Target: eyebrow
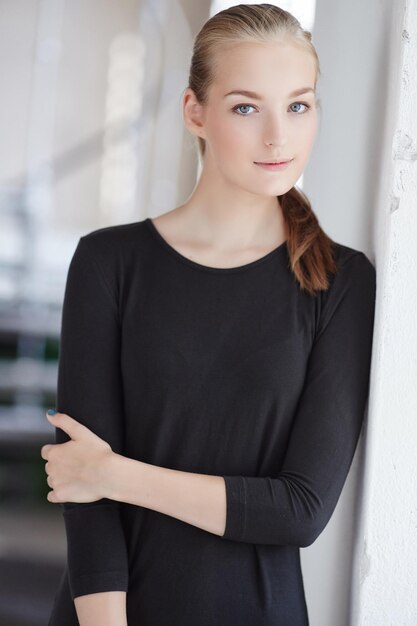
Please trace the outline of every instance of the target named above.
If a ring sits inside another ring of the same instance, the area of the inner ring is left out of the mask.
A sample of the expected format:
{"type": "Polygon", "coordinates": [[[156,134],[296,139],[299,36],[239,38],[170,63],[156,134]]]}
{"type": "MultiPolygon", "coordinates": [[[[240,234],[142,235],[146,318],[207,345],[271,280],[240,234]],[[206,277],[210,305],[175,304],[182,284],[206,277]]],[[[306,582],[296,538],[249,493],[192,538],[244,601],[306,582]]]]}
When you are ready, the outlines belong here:
{"type": "MultiPolygon", "coordinates": [[[[249,97],[255,99],[262,100],[262,96],[254,92],[246,90],[240,89],[231,91],[224,95],[226,97],[232,95],[241,95],[249,97]]],[[[289,94],[289,97],[293,97],[296,96],[301,95],[308,92],[313,92],[314,94],[314,89],[310,87],[305,87],[296,90],[289,94]]]]}

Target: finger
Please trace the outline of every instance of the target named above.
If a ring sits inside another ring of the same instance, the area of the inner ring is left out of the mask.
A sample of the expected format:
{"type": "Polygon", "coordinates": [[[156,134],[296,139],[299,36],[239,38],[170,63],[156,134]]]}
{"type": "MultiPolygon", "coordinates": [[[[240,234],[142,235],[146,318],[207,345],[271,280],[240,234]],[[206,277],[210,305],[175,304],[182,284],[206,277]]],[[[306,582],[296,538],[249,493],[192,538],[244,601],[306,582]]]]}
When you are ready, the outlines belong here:
{"type": "Polygon", "coordinates": [[[66,432],[72,439],[76,439],[81,436],[91,432],[88,428],[83,425],[67,414],[63,413],[57,413],[53,415],[46,413],[47,419],[57,427],[66,432]]]}
{"type": "Polygon", "coordinates": [[[46,460],[48,459],[48,455],[49,451],[53,446],[54,445],[48,444],[41,447],[41,457],[46,460]]]}
{"type": "Polygon", "coordinates": [[[48,501],[53,502],[57,502],[54,491],[50,491],[49,493],[48,491],[47,497],[48,501]]]}

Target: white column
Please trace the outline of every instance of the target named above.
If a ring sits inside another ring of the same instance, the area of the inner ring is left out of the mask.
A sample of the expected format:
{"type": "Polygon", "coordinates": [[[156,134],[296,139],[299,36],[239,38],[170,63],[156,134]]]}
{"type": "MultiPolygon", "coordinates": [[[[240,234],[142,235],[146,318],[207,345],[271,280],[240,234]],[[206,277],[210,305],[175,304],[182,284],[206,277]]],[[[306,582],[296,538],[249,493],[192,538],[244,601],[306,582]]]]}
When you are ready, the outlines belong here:
{"type": "Polygon", "coordinates": [[[188,83],[188,74],[194,36],[208,18],[209,2],[205,0],[199,0],[192,3],[185,0],[161,0],[156,3],[142,2],[139,14],[139,31],[146,50],[146,72],[143,83],[142,123],[140,129],[138,159],[138,212],[142,217],[158,215],[174,208],[186,200],[195,185],[198,161],[196,141],[183,125],[182,116],[182,94],[188,83]]]}
{"type": "Polygon", "coordinates": [[[353,572],[352,625],[416,626],[417,622],[417,474],[417,158],[417,0],[394,3],[390,37],[398,43],[386,68],[391,78],[390,109],[387,113],[389,132],[385,132],[384,153],[384,166],[381,170],[379,204],[380,218],[374,233],[378,272],[378,312],[373,372],[373,385],[369,411],[361,530],[356,539],[355,566],[353,572]]]}
{"type": "Polygon", "coordinates": [[[417,379],[417,119],[417,0],[370,0],[366,2],[335,3],[330,0],[318,0],[313,37],[321,62],[322,76],[319,82],[322,116],[319,134],[302,184],[324,229],[337,241],[365,252],[377,268],[377,300],[369,400],[362,433],[349,475],[333,516],[323,533],[312,546],[302,551],[302,564],[311,626],[417,626],[417,594],[413,593],[417,580],[417,379]]]}

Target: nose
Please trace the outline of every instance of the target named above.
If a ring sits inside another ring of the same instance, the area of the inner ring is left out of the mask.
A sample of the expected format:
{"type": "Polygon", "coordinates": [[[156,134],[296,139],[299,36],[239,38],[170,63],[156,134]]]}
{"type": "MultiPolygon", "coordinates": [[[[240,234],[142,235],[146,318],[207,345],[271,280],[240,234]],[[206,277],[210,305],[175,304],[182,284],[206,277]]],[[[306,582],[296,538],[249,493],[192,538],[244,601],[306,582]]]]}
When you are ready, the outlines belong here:
{"type": "Polygon", "coordinates": [[[264,140],[265,145],[285,145],[287,142],[287,131],[285,123],[283,118],[277,114],[269,116],[263,132],[264,140]]]}

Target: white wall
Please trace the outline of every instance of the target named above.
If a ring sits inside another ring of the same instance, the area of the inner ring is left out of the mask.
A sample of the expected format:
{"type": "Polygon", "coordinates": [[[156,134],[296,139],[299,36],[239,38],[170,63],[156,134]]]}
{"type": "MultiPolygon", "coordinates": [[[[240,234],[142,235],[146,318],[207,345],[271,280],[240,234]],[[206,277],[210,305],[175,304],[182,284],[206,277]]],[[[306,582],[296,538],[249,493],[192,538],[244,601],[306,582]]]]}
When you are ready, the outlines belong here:
{"type": "Polygon", "coordinates": [[[417,438],[416,401],[416,322],[413,314],[417,304],[416,253],[417,230],[416,209],[416,109],[417,100],[416,67],[416,0],[407,4],[407,33],[402,24],[406,0],[393,3],[388,0],[346,3],[318,0],[313,37],[321,62],[322,75],[319,88],[322,105],[321,127],[310,162],[304,175],[304,187],[325,230],[338,241],[365,252],[377,268],[377,294],[374,344],[369,401],[363,430],[347,481],[333,516],[323,533],[311,547],[302,550],[302,562],[311,626],[417,625],[417,602],[411,591],[417,580],[417,500],[415,450],[417,438]],[[400,75],[401,52],[404,57],[400,75]]]}
{"type": "Polygon", "coordinates": [[[417,323],[415,314],[417,301],[417,1],[394,2],[391,26],[392,39],[395,43],[386,72],[390,79],[390,109],[387,118],[389,133],[385,133],[384,152],[384,166],[379,184],[379,215],[374,232],[380,284],[380,311],[377,331],[378,341],[375,355],[374,382],[370,405],[361,531],[358,535],[354,574],[352,623],[356,625],[379,624],[398,626],[415,626],[417,621],[417,472],[417,323]]]}

